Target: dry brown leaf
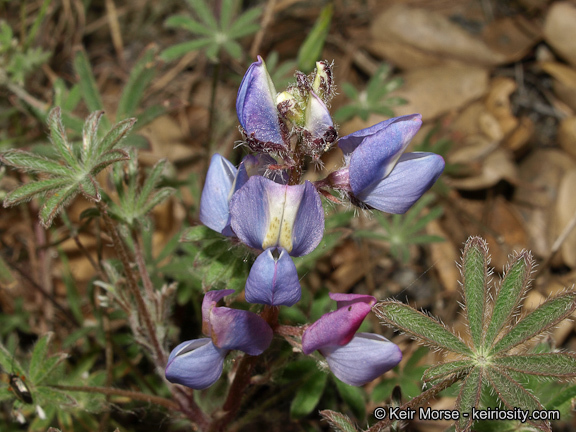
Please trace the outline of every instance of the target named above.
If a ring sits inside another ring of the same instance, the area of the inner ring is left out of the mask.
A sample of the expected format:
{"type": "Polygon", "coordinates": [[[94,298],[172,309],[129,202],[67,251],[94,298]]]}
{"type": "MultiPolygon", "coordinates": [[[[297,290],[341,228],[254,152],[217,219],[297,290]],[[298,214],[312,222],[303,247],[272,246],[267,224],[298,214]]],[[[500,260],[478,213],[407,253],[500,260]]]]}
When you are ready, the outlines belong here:
{"type": "Polygon", "coordinates": [[[491,81],[489,91],[485,101],[485,108],[496,118],[499,123],[503,133],[507,134],[517,127],[518,123],[517,118],[513,115],[510,100],[510,96],[517,88],[516,82],[510,78],[502,77],[496,77],[491,81]]]}
{"type": "Polygon", "coordinates": [[[553,87],[555,96],[566,104],[574,111],[576,111],[576,72],[574,69],[560,63],[554,62],[543,62],[539,63],[540,67],[549,74],[554,77],[553,87]]]}
{"type": "Polygon", "coordinates": [[[561,147],[570,155],[576,160],[576,117],[571,117],[561,120],[558,131],[558,141],[561,147]]]}
{"type": "Polygon", "coordinates": [[[404,86],[393,94],[407,100],[408,104],[400,106],[395,109],[395,115],[403,115],[417,112],[421,113],[425,121],[434,119],[450,111],[459,109],[484,95],[487,89],[488,73],[485,69],[471,66],[437,66],[424,69],[420,69],[407,72],[404,76],[404,86]]]}
{"type": "MultiPolygon", "coordinates": [[[[555,217],[556,223],[556,236],[558,236],[570,222],[576,213],[576,195],[574,192],[576,185],[576,168],[566,172],[561,180],[557,196],[555,217]]],[[[560,251],[564,263],[571,268],[576,268],[576,229],[571,232],[562,244],[560,251]]]]}
{"type": "Polygon", "coordinates": [[[530,248],[536,256],[545,257],[549,255],[552,243],[555,238],[555,232],[553,226],[554,209],[561,180],[565,172],[576,168],[576,163],[562,151],[554,149],[537,149],[526,158],[519,166],[519,186],[516,190],[514,200],[518,205],[531,241],[530,248]]]}
{"type": "Polygon", "coordinates": [[[421,62],[425,60],[432,64],[436,61],[456,60],[467,64],[488,65],[495,65],[505,61],[505,56],[492,50],[481,40],[475,37],[443,15],[436,12],[424,9],[412,8],[396,3],[373,20],[371,30],[373,40],[372,49],[381,52],[389,60],[395,64],[402,64],[408,66],[405,56],[407,51],[415,58],[420,57],[421,62]],[[395,45],[394,49],[387,49],[390,43],[395,45]],[[390,57],[395,54],[394,58],[390,57]]]}
{"type": "Polygon", "coordinates": [[[576,39],[576,5],[570,2],[555,2],[549,9],[544,24],[543,30],[545,39],[548,43],[562,58],[566,60],[574,66],[576,66],[576,45],[574,42],[576,39]]]}
{"type": "Polygon", "coordinates": [[[536,25],[530,22],[520,14],[513,17],[507,17],[495,20],[483,29],[483,40],[492,51],[499,53],[506,58],[506,63],[521,60],[529,51],[541,38],[540,30],[536,25]]]}
{"type": "Polygon", "coordinates": [[[505,180],[515,185],[518,180],[518,175],[516,166],[509,152],[503,149],[497,149],[486,157],[483,163],[481,172],[476,176],[460,179],[447,179],[447,183],[453,187],[465,190],[474,190],[488,188],[493,186],[501,180],[505,180]]]}
{"type": "MultiPolygon", "coordinates": [[[[431,253],[432,261],[434,264],[434,269],[438,275],[443,287],[449,292],[456,292],[458,289],[458,281],[461,277],[457,267],[453,264],[458,261],[460,254],[452,242],[446,241],[438,243],[432,243],[429,245],[431,253]]],[[[428,235],[437,235],[448,239],[449,235],[444,230],[441,225],[437,220],[432,220],[426,227],[426,231],[428,235]]]]}

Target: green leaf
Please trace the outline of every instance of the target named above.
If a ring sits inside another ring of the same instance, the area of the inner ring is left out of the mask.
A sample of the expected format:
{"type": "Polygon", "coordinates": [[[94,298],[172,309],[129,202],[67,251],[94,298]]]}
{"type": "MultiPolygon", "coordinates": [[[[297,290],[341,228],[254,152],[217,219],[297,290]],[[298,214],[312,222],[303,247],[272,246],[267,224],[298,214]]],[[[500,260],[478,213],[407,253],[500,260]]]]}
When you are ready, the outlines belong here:
{"type": "MultiPolygon", "coordinates": [[[[83,98],[90,112],[103,110],[104,106],[93,74],[91,66],[87,57],[83,50],[78,50],[74,58],[74,68],[79,77],[79,84],[83,98]]],[[[109,127],[107,120],[105,120],[104,127],[109,127]]]]}
{"type": "Polygon", "coordinates": [[[488,249],[485,241],[478,237],[472,237],[466,243],[463,254],[461,271],[462,275],[462,283],[466,307],[465,309],[468,320],[470,333],[475,346],[478,348],[482,346],[484,315],[484,310],[486,302],[487,281],[488,249]]]}
{"type": "Polygon", "coordinates": [[[157,162],[152,168],[148,174],[145,181],[141,188],[137,204],[137,208],[142,207],[148,200],[154,189],[157,186],[161,179],[162,174],[167,163],[166,158],[157,162]]]}
{"type": "Polygon", "coordinates": [[[262,9],[258,7],[250,9],[238,17],[232,24],[226,32],[227,36],[231,39],[237,39],[254,33],[258,31],[261,26],[257,23],[252,22],[256,20],[262,14],[262,9]]]}
{"type": "Polygon", "coordinates": [[[181,43],[171,46],[162,51],[160,55],[160,58],[165,61],[170,61],[181,57],[190,52],[198,50],[206,47],[213,42],[211,38],[201,38],[181,43]]]}
{"type": "Polygon", "coordinates": [[[423,375],[423,380],[427,382],[430,381],[435,381],[439,379],[444,379],[450,375],[457,374],[466,374],[473,367],[474,363],[470,360],[456,360],[458,361],[453,361],[439,364],[431,367],[426,370],[423,375]]]}
{"type": "Polygon", "coordinates": [[[95,165],[91,167],[90,173],[94,176],[110,165],[116,162],[129,160],[130,158],[129,154],[125,150],[119,149],[113,149],[101,155],[99,159],[95,165]]]}
{"type": "Polygon", "coordinates": [[[242,58],[242,54],[243,50],[240,44],[233,40],[227,40],[223,45],[223,47],[228,54],[233,58],[237,60],[239,60],[242,58]]]}
{"type": "Polygon", "coordinates": [[[544,332],[550,328],[556,325],[573,313],[576,308],[576,292],[569,292],[557,296],[548,300],[533,311],[523,318],[506,334],[497,342],[491,351],[494,354],[508,350],[544,332]]]}
{"type": "Polygon", "coordinates": [[[20,150],[10,150],[0,155],[0,161],[7,165],[29,172],[46,173],[57,175],[66,176],[70,174],[71,170],[56,161],[48,159],[38,155],[20,150]]]}
{"type": "Polygon", "coordinates": [[[99,158],[103,154],[115,148],[120,142],[130,131],[137,120],[134,118],[130,118],[121,121],[114,126],[100,141],[96,147],[93,154],[93,158],[99,158]]]}
{"type": "Polygon", "coordinates": [[[68,393],[50,387],[44,386],[37,386],[36,389],[36,395],[46,403],[51,405],[60,406],[73,406],[77,405],[77,401],[68,393]]]}
{"type": "Polygon", "coordinates": [[[188,3],[197,15],[207,26],[215,31],[218,31],[218,25],[214,17],[213,13],[205,2],[204,0],[187,0],[188,3]]]}
{"type": "Polygon", "coordinates": [[[420,341],[429,346],[443,349],[467,355],[471,355],[471,351],[462,340],[452,333],[436,320],[420,312],[405,304],[395,301],[385,301],[374,306],[374,310],[377,316],[383,320],[385,324],[395,327],[399,329],[413,338],[420,341]]]}
{"type": "Polygon", "coordinates": [[[192,227],[188,228],[183,232],[179,242],[194,242],[201,241],[207,239],[211,239],[222,238],[222,235],[209,228],[204,225],[199,225],[192,227]]]}
{"type": "MultiPolygon", "coordinates": [[[[506,405],[507,409],[512,410],[517,407],[529,411],[540,410],[544,409],[537,399],[522,386],[507,374],[498,371],[494,368],[487,368],[487,375],[491,385],[496,392],[501,401],[506,405]]],[[[542,430],[547,431],[551,431],[549,423],[545,421],[539,421],[533,420],[529,415],[528,422],[542,430]]]]}
{"type": "Polygon", "coordinates": [[[143,207],[139,207],[139,211],[142,215],[146,215],[148,213],[156,206],[160,204],[167,199],[173,195],[176,191],[176,189],[167,187],[166,188],[162,188],[156,191],[152,196],[146,203],[143,207]]]}
{"type": "Polygon", "coordinates": [[[558,394],[550,401],[546,405],[546,409],[551,410],[560,408],[564,404],[576,398],[576,385],[572,385],[558,394]]]}
{"type": "Polygon", "coordinates": [[[296,419],[301,418],[311,413],[317,405],[324,391],[328,375],[318,370],[314,370],[310,374],[302,383],[292,401],[290,411],[291,416],[296,419]]]}
{"type": "Polygon", "coordinates": [[[101,197],[98,184],[92,176],[86,176],[79,182],[79,186],[81,191],[85,198],[91,201],[95,202],[99,202],[101,199],[101,197]]]}
{"type": "Polygon", "coordinates": [[[48,345],[53,334],[50,331],[37,341],[34,347],[30,361],[29,370],[29,378],[32,383],[36,383],[39,379],[42,373],[42,365],[46,360],[48,356],[48,345]]]}
{"type": "Polygon", "coordinates": [[[220,14],[220,28],[224,30],[224,29],[228,29],[232,20],[232,17],[236,14],[237,10],[238,2],[235,0],[225,0],[221,3],[220,14]]]}
{"type": "Polygon", "coordinates": [[[495,301],[487,331],[486,330],[485,345],[488,347],[492,345],[495,339],[505,325],[511,322],[513,313],[520,302],[528,287],[532,268],[532,259],[530,253],[526,251],[517,256],[508,268],[497,292],[495,301]]]}
{"type": "Polygon", "coordinates": [[[324,410],[320,412],[321,417],[328,422],[332,431],[341,432],[358,432],[356,427],[350,418],[343,414],[338,412],[328,410],[324,410]]]}
{"type": "Polygon", "coordinates": [[[40,211],[40,219],[43,226],[47,229],[52,223],[54,218],[62,209],[78,192],[78,186],[74,184],[66,188],[62,189],[47,198],[43,206],[40,211]]]}
{"type": "Polygon", "coordinates": [[[83,161],[89,162],[94,153],[96,146],[98,142],[98,132],[99,126],[101,119],[104,114],[104,111],[95,111],[90,114],[84,123],[82,135],[83,137],[82,153],[83,157],[83,161]]]}
{"type": "Polygon", "coordinates": [[[132,68],[128,81],[124,87],[121,98],[118,104],[118,108],[116,114],[116,119],[128,117],[133,117],[143,97],[146,88],[150,83],[154,77],[156,69],[156,65],[154,60],[157,50],[156,46],[149,47],[138,61],[132,68]]]}
{"type": "Polygon", "coordinates": [[[182,15],[173,15],[166,19],[164,23],[165,27],[172,28],[179,28],[187,30],[192,33],[199,35],[210,36],[214,33],[213,30],[193,19],[188,16],[182,15]]]}
{"type": "Polygon", "coordinates": [[[25,184],[10,192],[5,198],[4,203],[4,207],[13,206],[29,200],[38,195],[46,193],[70,184],[70,179],[55,178],[57,179],[49,179],[25,184]]]}
{"type": "Polygon", "coordinates": [[[51,140],[58,152],[70,167],[76,170],[79,169],[79,166],[72,148],[69,144],[67,139],[66,134],[61,118],[61,111],[59,107],[55,107],[50,112],[47,119],[51,140]]]}
{"type": "Polygon", "coordinates": [[[297,59],[299,69],[306,73],[310,72],[314,69],[316,61],[320,59],[326,38],[329,32],[333,11],[333,7],[332,3],[328,3],[322,10],[314,26],[302,44],[299,50],[297,59]]]}
{"type": "Polygon", "coordinates": [[[334,379],[338,392],[342,398],[348,405],[357,419],[361,420],[365,417],[366,405],[365,394],[364,390],[358,387],[352,386],[344,383],[338,379],[334,379]]]}
{"type": "Polygon", "coordinates": [[[481,368],[474,368],[463,382],[457,399],[455,408],[461,413],[469,413],[467,417],[461,415],[456,425],[456,431],[468,431],[472,425],[473,419],[471,412],[471,408],[478,408],[481,394],[482,394],[482,380],[483,376],[481,368]]]}
{"type": "Polygon", "coordinates": [[[493,359],[494,367],[503,367],[513,371],[533,375],[545,376],[550,377],[567,378],[576,376],[576,354],[559,352],[554,353],[535,354],[519,355],[515,355],[505,356],[493,359]]]}
{"type": "Polygon", "coordinates": [[[8,351],[4,345],[0,341],[0,365],[2,369],[5,373],[11,373],[24,374],[24,371],[22,367],[19,362],[15,359],[13,354],[8,351]]]}

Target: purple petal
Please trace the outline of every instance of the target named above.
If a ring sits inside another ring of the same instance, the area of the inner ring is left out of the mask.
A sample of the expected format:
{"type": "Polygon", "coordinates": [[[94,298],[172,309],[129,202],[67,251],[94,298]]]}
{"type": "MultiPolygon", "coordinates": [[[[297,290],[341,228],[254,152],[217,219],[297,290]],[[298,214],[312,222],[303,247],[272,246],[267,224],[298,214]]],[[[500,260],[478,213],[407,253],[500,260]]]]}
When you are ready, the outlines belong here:
{"type": "Polygon", "coordinates": [[[234,289],[227,289],[223,290],[216,290],[208,291],[204,296],[201,309],[202,309],[202,331],[204,335],[208,336],[212,336],[211,315],[211,311],[217,307],[217,303],[223,298],[228,295],[234,293],[234,289]]]}
{"type": "Polygon", "coordinates": [[[419,129],[422,123],[420,114],[398,117],[375,133],[364,138],[351,154],[349,171],[351,188],[357,197],[365,190],[372,187],[391,172],[399,158],[406,148],[413,137],[419,129]]]}
{"type": "Polygon", "coordinates": [[[377,378],[384,373],[393,368],[402,360],[402,354],[399,347],[382,336],[370,333],[358,333],[346,346],[333,346],[322,349],[321,352],[325,357],[331,370],[337,378],[347,384],[355,386],[361,386],[377,378]]]}
{"type": "Polygon", "coordinates": [[[260,176],[250,178],[244,187],[234,194],[230,202],[231,224],[234,231],[241,241],[253,248],[262,250],[278,246],[283,248],[293,256],[300,256],[311,252],[319,243],[323,235],[324,217],[321,201],[313,185],[309,181],[302,185],[289,186],[281,185],[260,176]]]}
{"type": "Polygon", "coordinates": [[[247,302],[252,303],[272,305],[277,306],[282,305],[290,307],[299,301],[301,296],[301,290],[298,276],[295,265],[290,257],[284,249],[268,249],[258,256],[251,269],[246,283],[245,296],[247,302]],[[275,257],[279,252],[279,256],[275,257]]]}
{"type": "Polygon", "coordinates": [[[259,355],[269,346],[273,337],[273,331],[265,320],[258,315],[250,311],[233,309],[225,307],[217,307],[212,309],[210,318],[212,327],[212,340],[214,345],[222,349],[231,350],[240,350],[250,355],[259,355]]]}
{"type": "Polygon", "coordinates": [[[308,355],[317,350],[321,350],[328,346],[341,346],[349,343],[376,301],[374,297],[366,295],[337,295],[330,294],[331,298],[338,301],[338,310],[325,314],[317,321],[305,330],[302,339],[302,344],[303,352],[308,355]]]}
{"type": "Polygon", "coordinates": [[[366,138],[376,134],[386,129],[393,123],[400,121],[400,122],[417,118],[421,120],[421,114],[412,114],[388,119],[370,127],[360,130],[340,138],[338,142],[338,145],[345,155],[351,154],[363,141],[366,138]]]}
{"type": "Polygon", "coordinates": [[[433,185],[444,169],[444,161],[442,157],[433,153],[407,153],[401,157],[391,174],[356,196],[360,200],[374,208],[386,212],[399,214],[404,213],[433,185]]]}
{"type": "Polygon", "coordinates": [[[177,346],[170,354],[166,368],[165,374],[167,380],[173,383],[181,384],[194,389],[201,390],[209,387],[216,382],[221,375],[223,368],[224,359],[228,352],[228,350],[217,348],[208,337],[195,340],[184,342],[177,346]]]}
{"type": "Polygon", "coordinates": [[[237,113],[239,121],[249,137],[253,134],[254,138],[264,143],[269,142],[280,144],[284,144],[279,121],[279,117],[276,105],[276,91],[273,83],[266,69],[265,63],[259,55],[258,61],[252,64],[247,71],[242,81],[238,92],[236,104],[237,113]]]}
{"type": "Polygon", "coordinates": [[[227,160],[219,154],[214,154],[211,160],[201,198],[200,205],[200,219],[202,223],[217,232],[221,232],[226,228],[229,218],[229,200],[234,181],[238,170],[227,160]]]}

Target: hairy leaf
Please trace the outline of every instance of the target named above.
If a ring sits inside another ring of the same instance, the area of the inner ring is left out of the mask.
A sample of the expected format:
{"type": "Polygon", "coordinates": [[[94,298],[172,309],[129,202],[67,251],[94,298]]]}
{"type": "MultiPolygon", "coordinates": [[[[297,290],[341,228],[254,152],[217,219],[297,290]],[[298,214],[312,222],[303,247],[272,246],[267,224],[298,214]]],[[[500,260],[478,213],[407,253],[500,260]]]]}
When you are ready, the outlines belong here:
{"type": "Polygon", "coordinates": [[[513,355],[496,358],[493,361],[495,367],[503,367],[518,372],[535,375],[563,378],[576,377],[576,354],[558,352],[560,353],[527,354],[525,355],[513,355]]]}
{"type": "Polygon", "coordinates": [[[458,360],[456,361],[448,362],[439,364],[431,367],[427,369],[424,373],[423,378],[424,381],[435,381],[439,379],[444,379],[450,375],[457,374],[466,374],[475,364],[470,360],[458,360]]]}
{"type": "Polygon", "coordinates": [[[383,319],[385,324],[398,328],[405,333],[429,346],[447,350],[467,355],[471,354],[470,350],[461,339],[452,333],[436,320],[414,309],[409,306],[396,301],[385,301],[374,306],[374,310],[379,318],[383,319]]]}
{"type": "Polygon", "coordinates": [[[562,294],[548,300],[519,321],[515,326],[496,343],[491,352],[495,354],[512,348],[544,332],[557,324],[569,316],[576,308],[576,292],[571,292],[562,294]]]}
{"type": "Polygon", "coordinates": [[[42,173],[47,173],[55,175],[66,175],[70,174],[71,170],[56,161],[49,159],[43,157],[35,154],[20,150],[10,150],[0,155],[0,161],[7,165],[29,172],[42,173]]]}
{"type": "Polygon", "coordinates": [[[484,322],[484,310],[486,302],[487,279],[488,263],[488,248],[485,241],[478,237],[472,237],[466,243],[463,254],[461,271],[462,275],[462,283],[466,307],[465,311],[467,316],[470,333],[475,347],[482,347],[482,342],[484,322]]]}
{"type": "Polygon", "coordinates": [[[70,180],[66,178],[56,178],[54,179],[49,179],[25,184],[10,192],[6,197],[4,201],[4,207],[8,207],[28,201],[38,195],[44,194],[64,186],[70,183],[70,180]]]}
{"type": "Polygon", "coordinates": [[[511,321],[513,312],[528,288],[529,279],[532,268],[532,259],[530,253],[526,251],[517,256],[506,271],[505,276],[496,295],[491,317],[486,334],[485,341],[486,346],[491,346],[503,327],[511,321]]]}
{"type": "Polygon", "coordinates": [[[333,431],[340,432],[357,432],[357,428],[349,417],[341,413],[329,410],[323,410],[319,412],[319,413],[323,419],[327,421],[333,431]]]}
{"type": "Polygon", "coordinates": [[[472,426],[473,420],[471,412],[471,408],[478,408],[482,392],[483,372],[481,368],[475,367],[469,374],[462,384],[456,403],[455,407],[461,414],[468,413],[468,416],[461,415],[456,424],[456,431],[467,431],[472,426]]]}

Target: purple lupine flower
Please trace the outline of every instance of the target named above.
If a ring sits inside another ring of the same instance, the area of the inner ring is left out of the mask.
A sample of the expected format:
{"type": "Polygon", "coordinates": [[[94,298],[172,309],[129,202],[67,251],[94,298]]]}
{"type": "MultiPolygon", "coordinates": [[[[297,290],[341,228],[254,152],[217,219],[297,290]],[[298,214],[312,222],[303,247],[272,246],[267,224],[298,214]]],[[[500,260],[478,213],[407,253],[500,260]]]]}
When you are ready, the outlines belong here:
{"type": "Polygon", "coordinates": [[[224,360],[230,350],[240,350],[250,355],[260,355],[270,344],[273,336],[273,332],[265,320],[252,312],[217,306],[218,301],[235,291],[231,290],[208,291],[205,295],[202,306],[202,332],[209,337],[184,342],[177,346],[170,354],[165,373],[168,381],[184,385],[199,390],[209,387],[217,381],[222,373],[224,360]]]}
{"type": "Polygon", "coordinates": [[[230,202],[231,226],[240,240],[251,248],[264,251],[256,260],[251,270],[246,284],[245,297],[248,302],[262,304],[291,306],[299,301],[301,293],[298,277],[294,263],[289,256],[303,256],[313,251],[322,239],[324,226],[324,215],[321,201],[313,185],[309,182],[293,186],[277,184],[263,177],[254,176],[233,196],[230,202]]]}
{"type": "Polygon", "coordinates": [[[290,150],[288,129],[284,121],[279,114],[276,101],[277,95],[276,90],[262,58],[258,55],[258,61],[251,64],[243,78],[237,96],[236,106],[238,119],[246,137],[248,146],[254,151],[276,152],[286,156],[290,150]]]}
{"type": "Polygon", "coordinates": [[[338,145],[345,154],[345,167],[328,176],[327,181],[333,187],[347,192],[353,203],[360,207],[377,209],[385,212],[398,214],[406,212],[435,182],[444,169],[444,159],[435,153],[419,152],[403,154],[410,141],[419,129],[422,123],[420,114],[413,114],[390,119],[340,138],[338,145]]]}
{"type": "Polygon", "coordinates": [[[398,364],[402,358],[402,353],[396,345],[380,335],[368,333],[356,333],[362,322],[376,302],[375,298],[368,295],[346,294],[336,294],[330,293],[330,298],[337,301],[337,310],[326,314],[305,330],[302,339],[302,348],[304,353],[308,355],[317,350],[324,356],[331,370],[337,378],[348,384],[356,386],[363,385],[375,379],[398,364]]]}
{"type": "MultiPolygon", "coordinates": [[[[290,129],[302,135],[302,147],[305,154],[311,156],[317,160],[336,140],[337,136],[330,113],[324,101],[313,92],[313,86],[305,75],[301,74],[296,87],[277,95],[276,90],[262,58],[258,55],[258,61],[252,64],[246,72],[239,89],[236,104],[238,118],[246,139],[246,143],[253,151],[271,153],[277,153],[282,156],[287,164],[292,164],[290,144],[290,129]]],[[[323,70],[317,73],[323,76],[327,73],[323,70]]]]}
{"type": "Polygon", "coordinates": [[[269,166],[277,163],[271,156],[261,154],[256,156],[248,155],[242,161],[238,169],[220,154],[213,154],[206,178],[200,202],[200,219],[202,223],[210,228],[227,236],[235,236],[230,227],[229,202],[233,194],[245,184],[250,176],[257,175],[265,175],[278,183],[287,183],[287,176],[285,171],[277,170],[269,170],[269,166]]]}

